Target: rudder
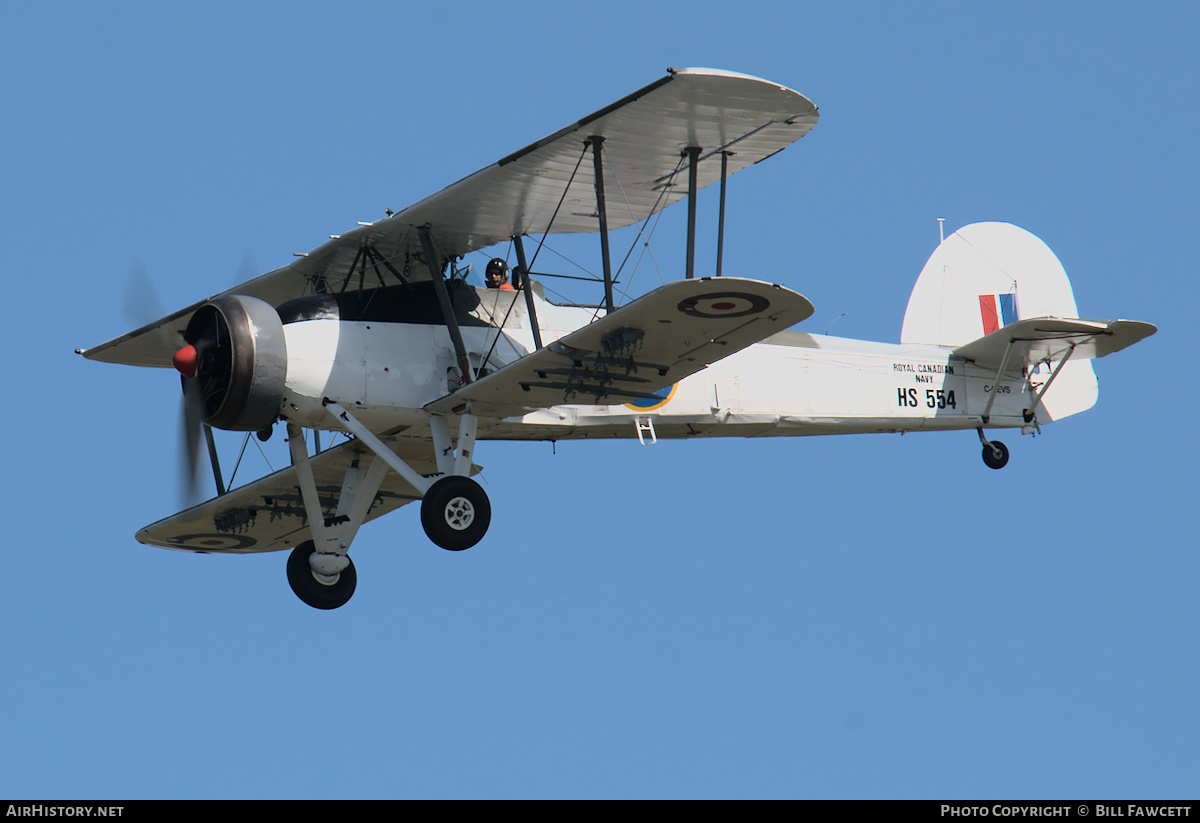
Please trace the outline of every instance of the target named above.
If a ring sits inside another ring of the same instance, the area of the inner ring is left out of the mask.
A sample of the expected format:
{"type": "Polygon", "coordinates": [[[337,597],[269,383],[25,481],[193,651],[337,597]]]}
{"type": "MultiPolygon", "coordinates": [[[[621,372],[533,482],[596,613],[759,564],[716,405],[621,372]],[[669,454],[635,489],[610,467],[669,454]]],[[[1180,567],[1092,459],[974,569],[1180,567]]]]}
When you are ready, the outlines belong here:
{"type": "MultiPolygon", "coordinates": [[[[957,347],[996,331],[1017,320],[1040,317],[1079,318],[1071,283],[1060,261],[1041,239],[1021,228],[1008,223],[990,222],[967,225],[948,237],[927,261],[911,294],[901,331],[901,342],[957,347]]],[[[1089,409],[1098,397],[1098,385],[1090,361],[1068,361],[1042,402],[1051,420],[1089,409]]]]}

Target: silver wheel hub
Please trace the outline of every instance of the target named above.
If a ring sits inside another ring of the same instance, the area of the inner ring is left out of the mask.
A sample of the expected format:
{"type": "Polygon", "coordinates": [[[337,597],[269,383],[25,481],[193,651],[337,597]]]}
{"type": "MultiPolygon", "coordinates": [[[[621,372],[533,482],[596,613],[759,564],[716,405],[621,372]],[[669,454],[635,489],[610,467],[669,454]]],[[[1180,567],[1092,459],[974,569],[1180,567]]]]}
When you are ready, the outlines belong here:
{"type": "Polygon", "coordinates": [[[458,531],[463,531],[470,527],[475,517],[475,509],[470,500],[461,496],[456,496],[447,503],[444,514],[447,525],[458,531]]]}

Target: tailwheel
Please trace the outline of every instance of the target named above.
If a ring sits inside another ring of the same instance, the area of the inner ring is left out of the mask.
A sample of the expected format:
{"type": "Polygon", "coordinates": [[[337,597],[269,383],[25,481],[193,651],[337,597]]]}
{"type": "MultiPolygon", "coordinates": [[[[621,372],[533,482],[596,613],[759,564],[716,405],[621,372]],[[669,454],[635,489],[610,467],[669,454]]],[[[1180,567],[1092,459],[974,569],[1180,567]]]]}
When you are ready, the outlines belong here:
{"type": "Polygon", "coordinates": [[[287,564],[287,575],[290,586],[299,599],[311,607],[324,610],[335,609],[347,603],[355,591],[357,579],[355,568],[349,557],[345,557],[348,565],[337,574],[326,576],[333,581],[329,584],[321,582],[315,575],[310,562],[310,557],[314,552],[314,545],[312,541],[306,541],[295,548],[290,555],[287,564]]]}
{"type": "Polygon", "coordinates": [[[1007,465],[1009,458],[1009,452],[1006,446],[1001,442],[997,440],[992,440],[984,443],[982,450],[982,459],[987,466],[992,469],[1000,469],[1007,465]]]}
{"type": "Polygon", "coordinates": [[[459,551],[472,547],[482,539],[489,526],[491,513],[490,502],[482,487],[471,478],[460,476],[447,476],[434,483],[424,497],[421,506],[421,519],[425,532],[432,542],[446,550],[459,551]]]}

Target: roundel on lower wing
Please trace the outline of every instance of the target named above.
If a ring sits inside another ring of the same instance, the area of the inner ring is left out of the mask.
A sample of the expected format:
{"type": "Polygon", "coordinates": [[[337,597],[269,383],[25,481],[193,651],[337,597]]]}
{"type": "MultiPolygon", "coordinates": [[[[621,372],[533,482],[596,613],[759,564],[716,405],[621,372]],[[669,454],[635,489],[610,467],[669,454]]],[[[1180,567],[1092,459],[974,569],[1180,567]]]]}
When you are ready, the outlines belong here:
{"type": "Polygon", "coordinates": [[[194,551],[220,551],[244,549],[256,545],[257,541],[252,537],[245,535],[235,535],[214,533],[210,534],[199,534],[183,535],[171,542],[182,548],[194,551]]]}
{"type": "Polygon", "coordinates": [[[706,318],[740,317],[760,313],[770,307],[770,302],[766,297],[743,292],[718,292],[687,298],[676,305],[679,312],[692,316],[706,318]]]}
{"type": "Polygon", "coordinates": [[[675,383],[668,386],[664,387],[653,393],[653,397],[641,398],[629,403],[624,404],[626,407],[636,411],[651,411],[659,409],[666,405],[673,398],[679,383],[675,383]]]}

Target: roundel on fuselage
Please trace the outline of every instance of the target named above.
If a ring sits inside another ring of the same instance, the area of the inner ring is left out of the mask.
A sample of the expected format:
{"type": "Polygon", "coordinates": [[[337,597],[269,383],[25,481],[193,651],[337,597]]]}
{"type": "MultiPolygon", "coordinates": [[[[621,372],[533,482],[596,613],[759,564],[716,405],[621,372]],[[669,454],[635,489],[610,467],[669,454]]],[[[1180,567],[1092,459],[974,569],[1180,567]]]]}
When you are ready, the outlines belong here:
{"type": "Polygon", "coordinates": [[[652,393],[654,397],[641,398],[629,403],[623,404],[627,407],[635,411],[653,411],[661,408],[667,404],[673,397],[678,387],[678,383],[674,383],[652,393]]]}

